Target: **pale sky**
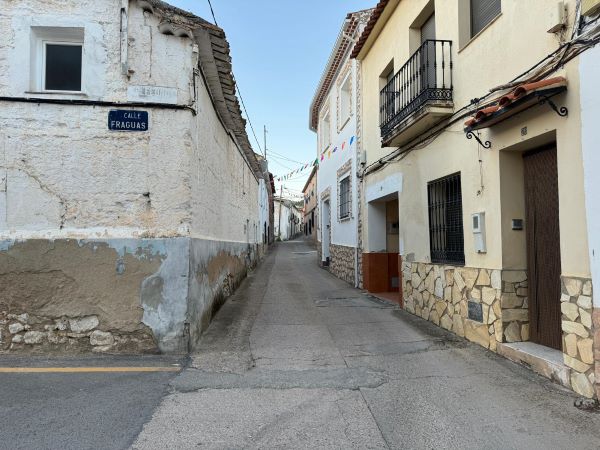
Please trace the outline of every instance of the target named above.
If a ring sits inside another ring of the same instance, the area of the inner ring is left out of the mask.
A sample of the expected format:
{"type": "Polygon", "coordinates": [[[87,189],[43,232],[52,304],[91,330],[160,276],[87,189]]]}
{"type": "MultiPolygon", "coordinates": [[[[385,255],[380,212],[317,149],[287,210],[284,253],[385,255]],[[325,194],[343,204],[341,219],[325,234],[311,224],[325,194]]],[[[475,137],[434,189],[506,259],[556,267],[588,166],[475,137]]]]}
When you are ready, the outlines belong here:
{"type": "MultiPolygon", "coordinates": [[[[234,72],[244,101],[261,146],[263,146],[263,125],[268,127],[267,145],[270,170],[276,177],[287,173],[316,158],[316,135],[308,129],[309,106],[343,21],[347,13],[374,7],[378,0],[211,0],[218,25],[225,30],[231,49],[234,72]]],[[[190,11],[208,21],[213,22],[207,0],[166,0],[170,4],[190,11]]],[[[300,193],[310,172],[310,168],[283,184],[289,193],[300,193]]],[[[258,152],[258,147],[249,126],[248,133],[254,149],[258,152]]],[[[281,185],[276,182],[278,193],[281,185]]]]}

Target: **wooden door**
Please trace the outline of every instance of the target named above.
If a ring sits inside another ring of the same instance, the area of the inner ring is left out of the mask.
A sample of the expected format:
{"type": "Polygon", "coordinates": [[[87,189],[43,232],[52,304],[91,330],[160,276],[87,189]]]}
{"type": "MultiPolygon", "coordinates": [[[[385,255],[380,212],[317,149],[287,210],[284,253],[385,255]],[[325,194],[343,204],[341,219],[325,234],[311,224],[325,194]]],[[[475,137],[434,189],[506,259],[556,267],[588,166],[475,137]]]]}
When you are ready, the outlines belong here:
{"type": "Polygon", "coordinates": [[[526,225],[530,330],[530,339],[534,342],[560,350],[562,346],[560,299],[561,292],[560,281],[561,271],[557,161],[555,146],[524,153],[525,198],[526,202],[526,225]]]}

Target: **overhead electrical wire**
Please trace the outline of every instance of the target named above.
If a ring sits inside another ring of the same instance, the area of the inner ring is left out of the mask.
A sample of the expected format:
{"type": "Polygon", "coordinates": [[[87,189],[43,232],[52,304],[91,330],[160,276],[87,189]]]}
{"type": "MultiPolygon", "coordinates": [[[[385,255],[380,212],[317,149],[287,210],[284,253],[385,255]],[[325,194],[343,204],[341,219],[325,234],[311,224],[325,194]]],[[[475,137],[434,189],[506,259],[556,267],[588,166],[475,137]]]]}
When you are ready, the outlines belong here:
{"type": "MultiPolygon", "coordinates": [[[[256,134],[246,107],[240,90],[239,85],[233,73],[231,73],[233,81],[240,99],[241,104],[249,124],[253,135],[256,141],[259,151],[264,158],[265,155],[256,134]]],[[[218,26],[218,24],[214,11],[211,0],[207,0],[213,19],[215,25],[218,26]]]]}
{"type": "Polygon", "coordinates": [[[600,43],[600,27],[595,26],[600,17],[593,18],[588,22],[581,24],[581,0],[577,1],[576,16],[570,41],[561,44],[559,48],[538,62],[529,69],[505,84],[494,88],[480,98],[473,99],[470,104],[461,108],[450,117],[439,122],[432,127],[434,131],[421,134],[412,140],[407,145],[398,148],[364,168],[359,176],[363,177],[367,174],[381,169],[389,163],[402,161],[411,151],[427,146],[450,127],[459,121],[471,115],[476,111],[494,102],[484,103],[488,98],[496,92],[513,88],[518,85],[543,79],[589,48],[600,43]],[[577,37],[577,30],[581,31],[577,37]]]}

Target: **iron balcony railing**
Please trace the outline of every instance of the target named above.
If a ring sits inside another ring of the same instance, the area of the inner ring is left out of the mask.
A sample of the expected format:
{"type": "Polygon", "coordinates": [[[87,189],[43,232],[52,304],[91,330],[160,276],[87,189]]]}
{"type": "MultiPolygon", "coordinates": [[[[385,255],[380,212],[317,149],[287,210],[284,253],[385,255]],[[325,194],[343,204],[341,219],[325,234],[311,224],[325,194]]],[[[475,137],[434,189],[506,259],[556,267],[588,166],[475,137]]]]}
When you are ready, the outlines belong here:
{"type": "Polygon", "coordinates": [[[453,84],[452,77],[453,64],[452,59],[452,41],[446,40],[426,40],[380,92],[380,122],[382,138],[386,139],[402,121],[430,101],[452,101],[453,84]]]}

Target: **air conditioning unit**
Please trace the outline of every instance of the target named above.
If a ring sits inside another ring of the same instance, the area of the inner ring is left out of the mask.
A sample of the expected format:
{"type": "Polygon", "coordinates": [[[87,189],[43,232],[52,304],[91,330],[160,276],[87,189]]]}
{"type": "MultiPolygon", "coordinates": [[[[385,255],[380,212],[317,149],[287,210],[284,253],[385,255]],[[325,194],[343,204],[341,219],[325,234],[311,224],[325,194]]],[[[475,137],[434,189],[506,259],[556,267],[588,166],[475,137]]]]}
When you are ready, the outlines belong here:
{"type": "Polygon", "coordinates": [[[582,15],[587,16],[595,15],[596,13],[600,12],[600,0],[583,0],[582,3],[582,15]]]}

